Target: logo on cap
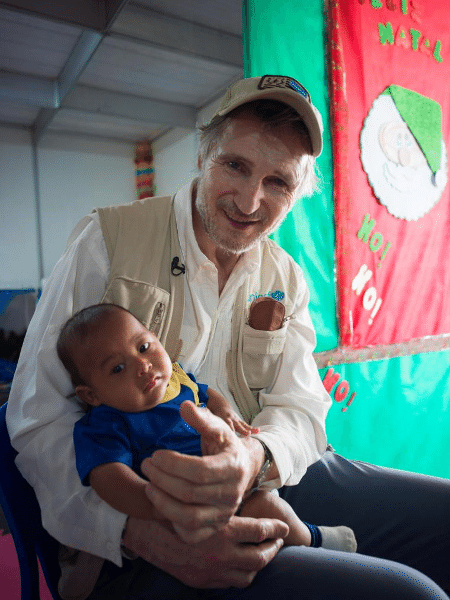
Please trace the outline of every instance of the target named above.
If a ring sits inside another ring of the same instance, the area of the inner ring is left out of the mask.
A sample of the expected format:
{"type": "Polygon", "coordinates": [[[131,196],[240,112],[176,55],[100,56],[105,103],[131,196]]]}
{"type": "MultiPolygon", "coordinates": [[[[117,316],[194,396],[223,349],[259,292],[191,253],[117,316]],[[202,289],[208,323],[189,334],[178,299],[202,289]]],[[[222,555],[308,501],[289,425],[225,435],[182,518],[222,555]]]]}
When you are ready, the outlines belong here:
{"type": "Polygon", "coordinates": [[[284,89],[290,89],[303,96],[307,101],[311,103],[310,95],[308,91],[298,81],[293,78],[285,76],[276,76],[264,75],[261,79],[258,85],[258,89],[262,90],[267,89],[279,88],[284,89]]]}

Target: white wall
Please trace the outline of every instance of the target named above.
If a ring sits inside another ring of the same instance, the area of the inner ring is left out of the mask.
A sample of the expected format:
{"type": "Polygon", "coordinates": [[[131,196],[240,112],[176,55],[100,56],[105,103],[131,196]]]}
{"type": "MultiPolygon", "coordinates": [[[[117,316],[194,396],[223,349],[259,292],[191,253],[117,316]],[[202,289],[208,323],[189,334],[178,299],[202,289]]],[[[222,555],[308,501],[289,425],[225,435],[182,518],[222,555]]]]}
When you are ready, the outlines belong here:
{"type": "MultiPolygon", "coordinates": [[[[44,277],[48,276],[63,251],[69,233],[80,218],[91,211],[93,207],[132,201],[136,197],[134,181],[133,144],[48,133],[38,148],[39,182],[41,212],[44,277]]],[[[29,134],[13,128],[0,127],[0,209],[1,213],[0,258],[0,289],[35,288],[40,284],[37,253],[37,237],[31,142],[29,134]]]]}
{"type": "Polygon", "coordinates": [[[196,133],[189,130],[180,129],[176,129],[153,143],[152,146],[154,161],[156,194],[161,196],[168,195],[173,195],[178,189],[191,182],[196,175],[197,171],[196,165],[197,157],[197,137],[196,133]]]}
{"type": "Polygon", "coordinates": [[[48,134],[38,149],[38,159],[40,178],[40,192],[44,271],[46,278],[65,248],[66,241],[74,225],[85,215],[89,213],[96,207],[130,202],[136,198],[135,183],[134,148],[132,144],[71,136],[48,134]]]}
{"type": "Polygon", "coordinates": [[[0,128],[0,285],[0,289],[36,287],[38,280],[38,269],[34,193],[32,169],[32,158],[30,137],[28,133],[16,129],[0,128]]]}
{"type": "MultiPolygon", "coordinates": [[[[44,278],[48,277],[56,262],[62,253],[71,230],[81,217],[90,212],[94,207],[129,202],[136,198],[135,186],[134,145],[130,143],[102,140],[83,136],[58,134],[47,132],[39,146],[37,154],[39,178],[39,190],[44,278]]],[[[16,128],[0,125],[0,289],[36,288],[40,287],[35,199],[33,176],[33,152],[29,133],[16,128]]],[[[153,143],[156,191],[157,195],[172,195],[181,187],[191,182],[196,175],[198,137],[192,130],[176,129],[153,143]]],[[[209,120],[218,105],[214,103],[198,113],[199,124],[209,120]]]]}
{"type": "MultiPolygon", "coordinates": [[[[156,195],[172,195],[180,188],[191,182],[197,173],[198,134],[189,130],[178,128],[161,137],[152,144],[154,159],[156,195]]],[[[198,125],[209,121],[218,107],[218,102],[214,102],[198,112],[198,125]]]]}

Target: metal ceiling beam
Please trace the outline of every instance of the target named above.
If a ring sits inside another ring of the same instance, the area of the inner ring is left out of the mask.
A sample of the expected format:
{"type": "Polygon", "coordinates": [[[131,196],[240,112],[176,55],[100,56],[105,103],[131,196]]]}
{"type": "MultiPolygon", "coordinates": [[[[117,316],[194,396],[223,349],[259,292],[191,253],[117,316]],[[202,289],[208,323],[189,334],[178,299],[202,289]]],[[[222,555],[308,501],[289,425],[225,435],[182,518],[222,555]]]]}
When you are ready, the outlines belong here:
{"type": "Polygon", "coordinates": [[[60,99],[60,105],[71,90],[96,50],[103,38],[101,34],[94,32],[83,32],[77,42],[73,50],[61,72],[58,78],[58,87],[60,99]]]}
{"type": "Polygon", "coordinates": [[[100,32],[106,32],[128,0],[76,0],[59,2],[54,0],[14,0],[0,0],[0,7],[21,12],[56,21],[61,23],[65,23],[100,32]]]}
{"type": "Polygon", "coordinates": [[[69,2],[56,2],[52,0],[42,0],[38,3],[34,0],[0,0],[0,7],[19,11],[45,18],[82,27],[83,30],[60,74],[50,90],[51,84],[41,82],[37,84],[29,79],[23,81],[25,88],[22,100],[26,101],[27,96],[29,101],[30,92],[34,90],[39,94],[35,102],[42,103],[43,107],[32,127],[32,143],[37,144],[65,98],[74,86],[82,72],[120,12],[129,0],[98,0],[94,2],[90,0],[73,0],[69,2]]]}
{"type": "MultiPolygon", "coordinates": [[[[163,123],[168,126],[178,126],[190,128],[195,126],[195,109],[184,105],[172,104],[125,94],[98,90],[84,86],[75,87],[79,77],[106,35],[97,31],[83,30],[56,82],[29,76],[10,74],[0,74],[0,97],[32,104],[41,108],[32,130],[33,143],[37,144],[61,106],[136,120],[163,123]]],[[[242,42],[240,37],[177,18],[165,15],[136,4],[128,4],[126,10],[122,10],[128,0],[105,0],[99,2],[108,13],[107,35],[163,49],[175,54],[196,56],[213,63],[232,66],[242,69],[242,42]]],[[[44,0],[35,8],[35,0],[0,0],[0,6],[13,7],[44,16],[70,22],[70,7],[66,10],[53,0],[44,0]],[[55,11],[50,15],[52,6],[55,11]]],[[[93,4],[91,0],[81,0],[81,14],[93,4]]],[[[78,6],[78,0],[72,3],[78,6]]]]}
{"type": "Polygon", "coordinates": [[[86,86],[78,85],[68,96],[61,107],[93,113],[152,123],[160,123],[172,127],[195,128],[197,112],[195,108],[180,104],[149,99],[122,93],[108,91],[86,86]]]}
{"type": "Polygon", "coordinates": [[[104,90],[88,86],[78,85],[65,94],[62,102],[56,81],[49,80],[33,76],[28,76],[6,72],[0,72],[0,98],[7,101],[23,103],[41,109],[39,116],[40,122],[49,124],[56,111],[61,108],[65,108],[145,122],[158,123],[173,127],[195,128],[197,110],[194,107],[121,93],[104,90]]]}
{"type": "Polygon", "coordinates": [[[47,108],[40,111],[36,120],[32,128],[32,135],[33,141],[36,145],[39,140],[58,111],[59,108],[67,95],[75,85],[79,77],[99,45],[103,38],[102,34],[91,31],[83,31],[76,43],[71,53],[56,82],[55,81],[58,94],[58,106],[52,109],[47,108]]]}
{"type": "Polygon", "coordinates": [[[118,16],[111,29],[111,37],[123,37],[130,40],[147,45],[151,45],[178,53],[200,57],[213,62],[233,66],[242,69],[243,62],[241,37],[188,21],[163,14],[135,4],[129,4],[118,16]]]}
{"type": "Polygon", "coordinates": [[[50,109],[54,109],[58,108],[60,102],[58,89],[55,81],[32,76],[6,72],[0,72],[0,98],[7,101],[24,103],[32,106],[50,109]]]}

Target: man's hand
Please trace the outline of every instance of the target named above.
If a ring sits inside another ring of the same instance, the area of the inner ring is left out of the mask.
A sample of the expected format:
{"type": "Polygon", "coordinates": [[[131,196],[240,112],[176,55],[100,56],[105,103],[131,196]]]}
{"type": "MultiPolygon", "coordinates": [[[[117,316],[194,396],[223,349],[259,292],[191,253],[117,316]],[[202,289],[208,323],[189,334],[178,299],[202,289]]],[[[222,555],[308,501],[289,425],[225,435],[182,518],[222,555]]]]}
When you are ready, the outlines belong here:
{"type": "Polygon", "coordinates": [[[145,521],[129,517],[123,541],[124,545],[147,561],[178,579],[191,587],[202,589],[210,588],[247,587],[253,580],[257,573],[273,559],[283,545],[283,538],[288,534],[288,526],[279,520],[233,517],[227,525],[207,540],[194,545],[185,544],[171,529],[169,524],[158,521],[145,521]]]}
{"type": "Polygon", "coordinates": [[[197,407],[191,402],[184,402],[181,407],[181,413],[186,422],[199,432],[201,438],[203,457],[190,456],[167,450],[156,451],[151,457],[144,460],[141,467],[144,474],[150,481],[146,489],[148,497],[153,504],[179,532],[192,531],[192,538],[183,534],[183,539],[198,541],[204,539],[225,525],[235,513],[241,503],[245,493],[251,486],[264,460],[264,454],[261,444],[252,437],[238,438],[225,422],[208,411],[197,407]]]}

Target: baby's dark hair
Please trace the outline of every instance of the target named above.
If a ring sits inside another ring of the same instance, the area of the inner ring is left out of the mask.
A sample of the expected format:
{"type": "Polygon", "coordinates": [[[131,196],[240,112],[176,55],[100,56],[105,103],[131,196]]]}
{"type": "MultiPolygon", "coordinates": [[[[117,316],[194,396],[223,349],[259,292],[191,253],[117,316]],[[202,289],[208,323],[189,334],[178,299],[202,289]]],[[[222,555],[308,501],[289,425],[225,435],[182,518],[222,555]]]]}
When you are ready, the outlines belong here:
{"type": "Polygon", "coordinates": [[[86,383],[81,376],[78,367],[74,361],[73,352],[74,347],[84,341],[87,335],[91,334],[94,327],[100,325],[105,318],[118,310],[130,312],[118,305],[105,303],[93,305],[81,310],[71,317],[63,326],[58,337],[56,348],[58,356],[64,366],[70,375],[72,383],[75,387],[86,383]]]}

